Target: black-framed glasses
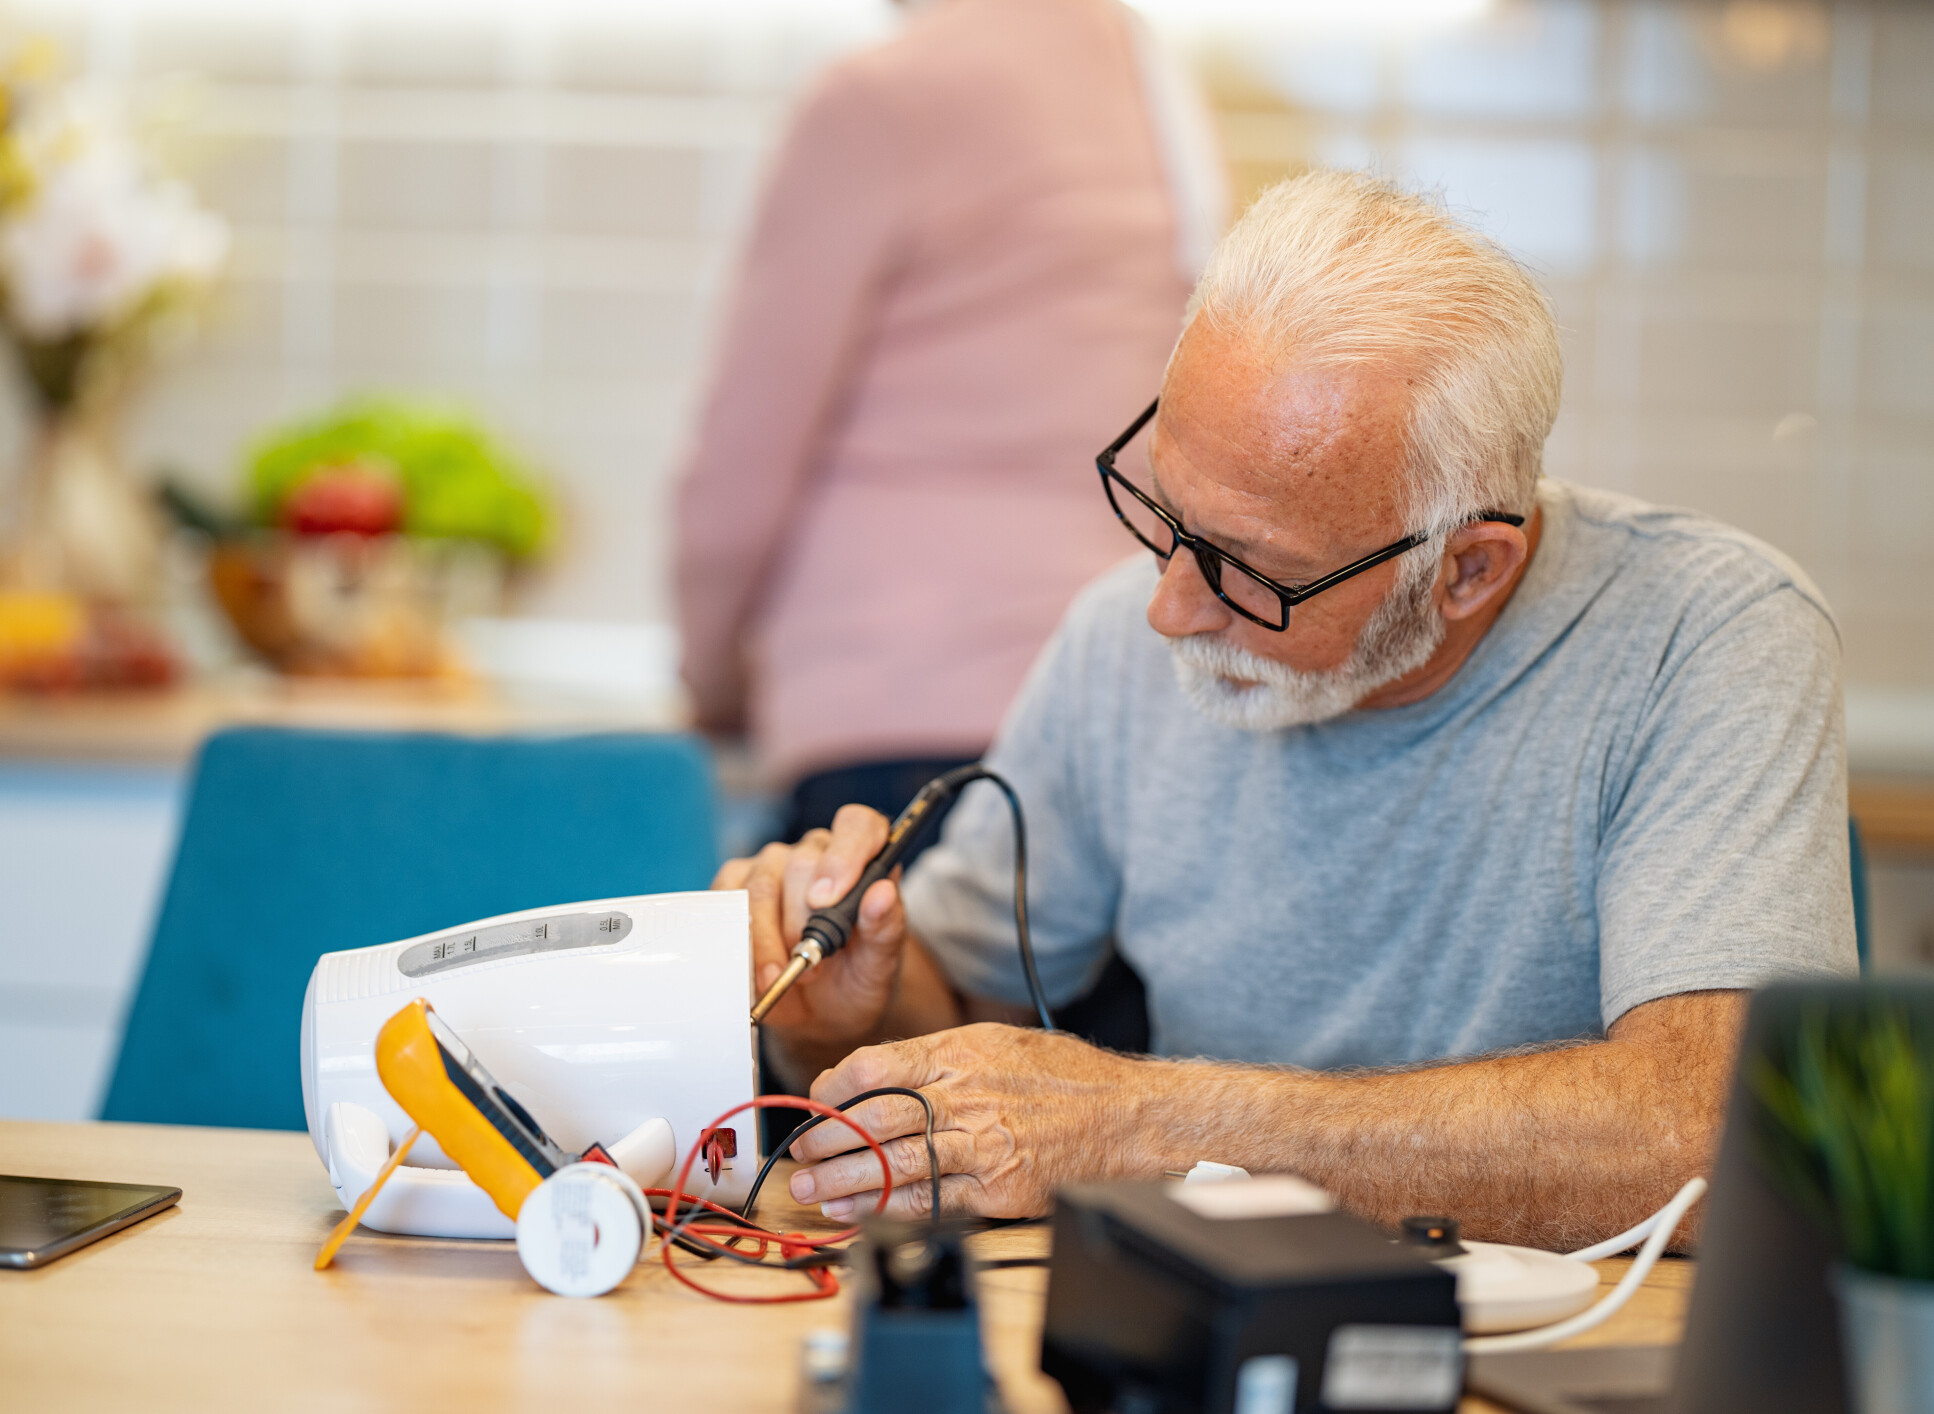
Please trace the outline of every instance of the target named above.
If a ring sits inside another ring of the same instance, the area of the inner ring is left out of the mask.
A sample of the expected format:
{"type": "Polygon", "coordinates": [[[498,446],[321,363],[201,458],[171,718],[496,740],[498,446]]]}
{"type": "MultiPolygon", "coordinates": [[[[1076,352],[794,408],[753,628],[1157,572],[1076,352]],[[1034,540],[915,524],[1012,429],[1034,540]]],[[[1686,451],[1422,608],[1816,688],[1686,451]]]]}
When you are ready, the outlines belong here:
{"type": "MultiPolygon", "coordinates": [[[[1305,585],[1295,586],[1280,583],[1209,542],[1185,531],[1177,520],[1116,469],[1116,458],[1154,417],[1160,404],[1157,398],[1129,427],[1096,457],[1096,466],[1112,510],[1134,537],[1166,564],[1179,544],[1192,552],[1206,583],[1223,603],[1258,626],[1279,632],[1286,629],[1292,607],[1359,574],[1395,558],[1427,542],[1428,535],[1411,534],[1305,585]]],[[[1486,512],[1471,519],[1521,526],[1525,517],[1503,512],[1486,512]]]]}

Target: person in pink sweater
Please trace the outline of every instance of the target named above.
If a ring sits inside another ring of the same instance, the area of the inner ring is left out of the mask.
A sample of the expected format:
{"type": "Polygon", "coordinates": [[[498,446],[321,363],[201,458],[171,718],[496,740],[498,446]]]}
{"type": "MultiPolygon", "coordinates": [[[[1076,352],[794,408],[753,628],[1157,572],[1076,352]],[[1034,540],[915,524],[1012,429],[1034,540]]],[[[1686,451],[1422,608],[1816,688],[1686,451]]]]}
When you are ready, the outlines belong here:
{"type": "Polygon", "coordinates": [[[891,814],[933,773],[979,754],[1076,588],[1122,556],[1119,531],[1095,492],[1092,453],[1151,395],[1176,336],[1196,265],[1220,230],[1220,177],[1199,102],[1118,0],[940,0],[918,7],[893,39],[835,63],[804,98],[773,166],[725,320],[711,385],[683,471],[678,502],[676,578],[685,681],[703,729],[749,733],[768,776],[796,786],[788,839],[856,800],[891,814]]]}

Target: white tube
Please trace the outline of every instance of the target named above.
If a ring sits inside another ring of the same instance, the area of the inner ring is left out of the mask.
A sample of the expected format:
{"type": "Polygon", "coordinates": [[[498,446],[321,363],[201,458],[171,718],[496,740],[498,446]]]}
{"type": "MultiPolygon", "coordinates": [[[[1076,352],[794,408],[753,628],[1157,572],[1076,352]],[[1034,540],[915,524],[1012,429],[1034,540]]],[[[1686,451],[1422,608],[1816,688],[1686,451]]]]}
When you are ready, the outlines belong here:
{"type": "Polygon", "coordinates": [[[1648,1222],[1652,1228],[1631,1267],[1613,1291],[1588,1309],[1565,1320],[1533,1330],[1501,1335],[1466,1338],[1463,1348],[1468,1353],[1493,1353],[1536,1349],[1567,1339],[1601,1324],[1623,1306],[1648,1275],[1687,1212],[1707,1190],[1707,1182],[1697,1176],[1686,1183],[1666,1206],[1648,1222]]]}
{"type": "Polygon", "coordinates": [[[1653,1231],[1660,1221],[1660,1213],[1655,1213],[1639,1223],[1614,1237],[1566,1255],[1577,1261],[1589,1263],[1618,1255],[1640,1245],[1653,1231]]]}

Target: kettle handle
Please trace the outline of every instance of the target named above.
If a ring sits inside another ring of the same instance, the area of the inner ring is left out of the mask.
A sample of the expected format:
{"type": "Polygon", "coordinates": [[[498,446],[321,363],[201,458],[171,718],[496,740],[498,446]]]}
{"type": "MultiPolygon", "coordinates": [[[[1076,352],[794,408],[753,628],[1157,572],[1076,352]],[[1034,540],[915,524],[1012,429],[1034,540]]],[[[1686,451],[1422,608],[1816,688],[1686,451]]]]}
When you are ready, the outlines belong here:
{"type": "MultiPolygon", "coordinates": [[[[491,1197],[459,1170],[402,1164],[397,1169],[363,1217],[363,1225],[379,1231],[411,1235],[489,1239],[513,1239],[516,1225],[498,1209],[491,1197]]],[[[345,1210],[351,1208],[375,1179],[394,1148],[385,1121],[368,1107],[338,1100],[329,1105],[323,1124],[323,1144],[330,1180],[345,1210]]],[[[649,1118],[607,1148],[617,1167],[642,1188],[661,1185],[669,1179],[678,1157],[674,1130],[664,1118],[649,1118]]]]}
{"type": "MultiPolygon", "coordinates": [[[[429,1168],[406,1164],[399,1166],[363,1216],[363,1225],[378,1231],[421,1236],[497,1239],[514,1239],[516,1225],[499,1210],[490,1196],[459,1170],[429,1168]]],[[[331,1102],[324,1119],[323,1139],[330,1180],[346,1211],[371,1186],[393,1147],[384,1120],[368,1108],[345,1101],[331,1102]]]]}

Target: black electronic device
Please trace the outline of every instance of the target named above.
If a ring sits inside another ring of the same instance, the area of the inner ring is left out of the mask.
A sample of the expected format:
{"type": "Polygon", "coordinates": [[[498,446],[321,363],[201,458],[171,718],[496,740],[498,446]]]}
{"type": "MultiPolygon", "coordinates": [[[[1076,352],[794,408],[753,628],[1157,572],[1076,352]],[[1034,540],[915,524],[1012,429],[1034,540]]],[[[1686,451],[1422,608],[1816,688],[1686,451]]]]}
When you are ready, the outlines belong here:
{"type": "Polygon", "coordinates": [[[1294,1180],[1258,1179],[1246,1184],[1112,1183],[1071,1187],[1057,1196],[1041,1364],[1063,1387],[1075,1414],[1129,1409],[1153,1414],[1292,1414],[1292,1410],[1445,1411],[1455,1408],[1462,1386],[1462,1335],[1453,1276],[1386,1232],[1346,1214],[1291,1203],[1271,1214],[1262,1184],[1294,1185],[1294,1180]],[[1242,1201],[1209,1199],[1204,1190],[1239,1188],[1242,1201]]]}
{"type": "Polygon", "coordinates": [[[808,1370],[800,1407],[803,1414],[997,1414],[1001,1403],[983,1362],[972,1266],[963,1244],[965,1228],[870,1219],[863,1224],[863,1237],[851,1260],[857,1280],[851,1332],[841,1369],[808,1370]]]}
{"type": "Polygon", "coordinates": [[[92,1181],[0,1175],[0,1266],[34,1268],[173,1205],[182,1196],[179,1188],[92,1181]]]}

